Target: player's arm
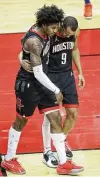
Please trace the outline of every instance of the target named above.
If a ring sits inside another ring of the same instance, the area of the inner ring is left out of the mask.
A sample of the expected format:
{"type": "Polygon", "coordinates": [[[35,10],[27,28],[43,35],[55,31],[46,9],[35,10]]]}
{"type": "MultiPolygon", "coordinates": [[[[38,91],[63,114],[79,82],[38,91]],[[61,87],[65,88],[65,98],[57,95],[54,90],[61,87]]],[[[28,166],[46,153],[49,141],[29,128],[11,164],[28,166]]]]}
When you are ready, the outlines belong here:
{"type": "Polygon", "coordinates": [[[80,28],[78,27],[75,33],[75,37],[78,38],[80,34],[80,28]]]}
{"type": "Polygon", "coordinates": [[[81,63],[80,58],[80,51],[79,51],[77,43],[78,43],[78,38],[79,34],[77,34],[76,37],[76,39],[72,53],[73,61],[77,69],[79,77],[79,85],[80,87],[84,87],[85,85],[85,80],[83,74],[81,63]]]}
{"type": "Polygon", "coordinates": [[[24,70],[26,70],[28,72],[33,73],[32,66],[31,68],[31,63],[27,60],[24,59],[23,61],[23,52],[21,51],[18,56],[19,61],[22,68],[24,68],[24,70]]]}
{"type": "Polygon", "coordinates": [[[59,88],[51,82],[51,81],[43,71],[43,69],[40,54],[41,56],[42,46],[41,41],[37,38],[33,38],[35,39],[29,39],[31,40],[26,42],[28,42],[27,45],[30,52],[30,60],[34,75],[37,80],[43,85],[56,94],[56,96],[58,103],[62,102],[63,97],[61,93],[59,88]]]}
{"type": "Polygon", "coordinates": [[[73,61],[76,67],[79,74],[82,74],[82,69],[80,59],[80,52],[78,48],[78,38],[80,33],[80,29],[78,28],[76,31],[75,36],[75,40],[74,47],[72,53],[73,61]]]}
{"type": "Polygon", "coordinates": [[[78,73],[78,74],[82,74],[82,70],[80,58],[80,52],[77,45],[77,37],[76,39],[72,53],[73,61],[77,69],[78,73]]]}

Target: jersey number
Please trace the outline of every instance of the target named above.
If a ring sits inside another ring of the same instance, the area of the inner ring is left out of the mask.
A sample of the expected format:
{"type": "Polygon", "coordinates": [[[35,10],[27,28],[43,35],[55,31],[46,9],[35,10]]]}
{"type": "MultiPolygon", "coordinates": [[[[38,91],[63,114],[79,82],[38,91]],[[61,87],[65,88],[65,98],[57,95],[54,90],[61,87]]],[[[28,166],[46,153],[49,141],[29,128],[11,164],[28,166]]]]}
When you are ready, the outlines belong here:
{"type": "Polygon", "coordinates": [[[62,53],[61,65],[62,64],[66,64],[67,58],[67,53],[62,53]]]}

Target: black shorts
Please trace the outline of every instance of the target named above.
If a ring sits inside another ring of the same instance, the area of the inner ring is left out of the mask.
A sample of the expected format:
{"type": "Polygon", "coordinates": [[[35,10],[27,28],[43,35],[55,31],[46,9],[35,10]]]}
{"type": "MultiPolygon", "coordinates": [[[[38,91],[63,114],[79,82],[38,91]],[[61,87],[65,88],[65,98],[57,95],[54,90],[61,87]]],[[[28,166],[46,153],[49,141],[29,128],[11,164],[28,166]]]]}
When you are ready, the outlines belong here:
{"type": "MultiPolygon", "coordinates": [[[[76,87],[75,79],[72,71],[66,71],[68,72],[58,73],[48,73],[48,76],[53,83],[59,88],[60,88],[61,91],[64,97],[63,102],[64,107],[78,107],[78,96],[77,92],[76,87]]],[[[58,108],[58,105],[56,103],[56,98],[54,93],[48,90],[47,91],[43,98],[42,99],[41,103],[39,105],[39,109],[41,113],[46,112],[44,111],[52,110],[58,108]]]]}
{"type": "Polygon", "coordinates": [[[44,87],[36,81],[37,82],[27,81],[23,81],[19,79],[17,80],[16,81],[15,86],[16,102],[16,112],[18,116],[23,116],[28,117],[33,115],[31,114],[33,114],[36,107],[37,107],[41,100],[43,96],[45,91],[45,87],[44,87]]]}

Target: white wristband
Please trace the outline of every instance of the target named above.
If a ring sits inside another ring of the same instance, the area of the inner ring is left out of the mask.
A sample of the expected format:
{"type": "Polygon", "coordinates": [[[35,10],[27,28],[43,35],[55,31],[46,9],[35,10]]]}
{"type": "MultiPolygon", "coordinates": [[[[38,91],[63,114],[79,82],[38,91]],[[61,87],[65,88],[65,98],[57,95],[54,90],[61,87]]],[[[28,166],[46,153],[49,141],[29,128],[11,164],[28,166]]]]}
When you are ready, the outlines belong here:
{"type": "Polygon", "coordinates": [[[54,92],[56,94],[58,94],[60,91],[59,87],[58,89],[57,87],[54,92]]]}

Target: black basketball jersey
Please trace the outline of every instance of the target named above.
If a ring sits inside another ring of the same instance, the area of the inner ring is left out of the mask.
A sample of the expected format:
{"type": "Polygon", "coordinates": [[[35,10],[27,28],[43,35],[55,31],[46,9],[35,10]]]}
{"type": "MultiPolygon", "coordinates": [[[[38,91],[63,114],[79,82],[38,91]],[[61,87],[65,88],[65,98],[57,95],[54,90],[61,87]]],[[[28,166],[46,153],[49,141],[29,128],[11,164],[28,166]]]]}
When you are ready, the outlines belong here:
{"type": "MultiPolygon", "coordinates": [[[[24,46],[25,41],[29,39],[29,38],[36,37],[41,41],[43,49],[42,47],[42,50],[41,55],[40,55],[42,63],[43,69],[44,72],[47,73],[47,68],[48,70],[47,66],[49,57],[50,44],[50,40],[46,35],[45,39],[41,34],[34,30],[35,25],[33,26],[32,26],[22,39],[21,41],[22,45],[23,56],[23,60],[26,59],[24,60],[29,60],[30,62],[30,53],[25,51],[23,46],[24,46]]],[[[30,73],[26,71],[21,67],[18,73],[17,78],[20,78],[21,76],[21,79],[26,80],[33,80],[35,79],[34,74],[35,73],[30,73]]]]}
{"type": "Polygon", "coordinates": [[[60,33],[55,33],[57,34],[53,36],[52,39],[50,50],[49,62],[48,67],[48,71],[51,72],[65,72],[71,69],[72,69],[72,51],[74,46],[75,40],[75,36],[70,36],[68,39],[67,37],[65,38],[60,35],[60,33]]]}

